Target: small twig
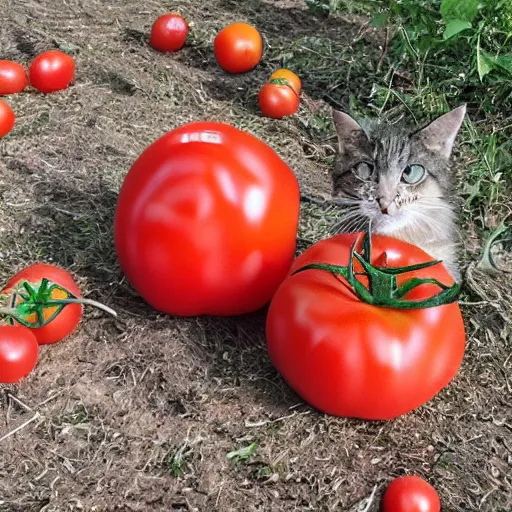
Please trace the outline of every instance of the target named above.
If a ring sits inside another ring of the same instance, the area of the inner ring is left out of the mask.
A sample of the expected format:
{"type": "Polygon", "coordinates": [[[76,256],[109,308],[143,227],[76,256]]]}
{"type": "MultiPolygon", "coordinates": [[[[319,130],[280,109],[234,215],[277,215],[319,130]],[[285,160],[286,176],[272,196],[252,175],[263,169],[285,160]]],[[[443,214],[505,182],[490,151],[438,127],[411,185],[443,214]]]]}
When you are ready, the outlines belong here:
{"type": "Polygon", "coordinates": [[[41,407],[41,406],[46,404],[49,402],[62,394],[62,391],[59,391],[38,404],[37,408],[41,407]]]}
{"type": "Polygon", "coordinates": [[[368,499],[367,503],[365,507],[361,512],[368,512],[374,500],[375,494],[377,489],[377,485],[375,485],[368,499]]]}
{"type": "Polygon", "coordinates": [[[28,420],[13,430],[9,432],[0,438],[0,442],[4,440],[18,432],[33,422],[40,418],[40,413],[36,412],[33,417],[28,420]]]}
{"type": "Polygon", "coordinates": [[[217,495],[215,506],[216,507],[218,506],[220,499],[221,493],[223,489],[224,484],[221,484],[219,490],[219,491],[217,495]]]}
{"type": "Polygon", "coordinates": [[[388,51],[389,43],[389,36],[390,34],[389,25],[386,25],[385,34],[385,38],[383,47],[379,61],[376,69],[377,73],[379,73],[381,69],[384,60],[387,55],[388,51]]]}
{"type": "Polygon", "coordinates": [[[10,393],[7,393],[7,396],[12,400],[22,407],[24,409],[27,411],[31,412],[34,410],[10,393]]]}
{"type": "Polygon", "coordinates": [[[246,419],[245,424],[246,428],[260,427],[268,424],[272,424],[289,419],[296,416],[301,416],[306,415],[310,413],[310,411],[303,411],[305,412],[297,413],[295,412],[291,414],[277,418],[273,420],[262,420],[254,422],[251,422],[247,420],[246,419]]]}

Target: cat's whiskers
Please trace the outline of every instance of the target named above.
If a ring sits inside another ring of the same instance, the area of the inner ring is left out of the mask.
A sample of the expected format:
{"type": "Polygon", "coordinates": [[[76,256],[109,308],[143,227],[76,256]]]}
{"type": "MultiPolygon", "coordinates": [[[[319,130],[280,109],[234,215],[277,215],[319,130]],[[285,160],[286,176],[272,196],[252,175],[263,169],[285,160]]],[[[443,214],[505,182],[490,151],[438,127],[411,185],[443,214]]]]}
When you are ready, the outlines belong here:
{"type": "Polygon", "coordinates": [[[361,199],[349,198],[340,197],[336,197],[333,201],[333,203],[334,203],[341,206],[353,206],[360,207],[362,201],[361,199]]]}
{"type": "Polygon", "coordinates": [[[355,208],[350,211],[341,217],[338,222],[333,228],[335,232],[349,232],[350,230],[359,229],[367,220],[366,215],[365,217],[359,208],[355,208]]]}

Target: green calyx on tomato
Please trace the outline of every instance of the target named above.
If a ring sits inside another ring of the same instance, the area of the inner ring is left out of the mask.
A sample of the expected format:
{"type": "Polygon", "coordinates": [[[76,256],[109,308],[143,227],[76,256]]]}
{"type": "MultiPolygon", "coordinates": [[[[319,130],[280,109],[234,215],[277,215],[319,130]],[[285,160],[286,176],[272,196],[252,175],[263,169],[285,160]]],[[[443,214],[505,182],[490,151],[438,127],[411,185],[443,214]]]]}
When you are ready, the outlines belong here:
{"type": "Polygon", "coordinates": [[[9,304],[5,307],[0,307],[0,316],[4,316],[12,323],[14,321],[23,326],[33,329],[41,328],[53,321],[61,312],[64,307],[70,304],[85,304],[94,306],[116,317],[116,312],[110,308],[94,300],[76,297],[70,291],[44,277],[37,283],[24,280],[19,282],[15,289],[8,290],[9,304]]]}
{"type": "Polygon", "coordinates": [[[270,80],[269,79],[269,84],[281,85],[289,87],[293,90],[295,94],[297,94],[295,90],[286,78],[274,78],[270,80]]]}
{"type": "Polygon", "coordinates": [[[462,286],[458,282],[449,287],[434,278],[422,278],[414,277],[398,286],[397,281],[397,276],[437,265],[442,262],[438,260],[402,267],[390,268],[384,265],[380,266],[371,264],[371,229],[363,234],[362,253],[355,252],[360,238],[356,238],[350,249],[349,261],[347,266],[318,263],[309,264],[295,271],[292,275],[309,269],[323,270],[344,278],[347,284],[361,301],[372,305],[400,309],[423,309],[451,303],[457,301],[462,286]],[[428,298],[418,300],[403,299],[406,295],[414,289],[425,284],[434,284],[442,290],[428,298]],[[363,270],[359,272],[354,271],[354,259],[362,266],[363,270]],[[356,276],[365,276],[369,282],[367,288],[356,276]]]}

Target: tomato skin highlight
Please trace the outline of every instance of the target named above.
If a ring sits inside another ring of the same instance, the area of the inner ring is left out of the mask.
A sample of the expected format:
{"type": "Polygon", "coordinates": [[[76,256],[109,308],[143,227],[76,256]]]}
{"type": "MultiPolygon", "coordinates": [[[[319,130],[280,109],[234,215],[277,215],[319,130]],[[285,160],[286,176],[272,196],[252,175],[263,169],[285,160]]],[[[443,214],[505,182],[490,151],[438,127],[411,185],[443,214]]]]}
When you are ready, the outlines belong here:
{"type": "Polygon", "coordinates": [[[398,477],[390,483],[385,492],[381,501],[380,512],[440,512],[441,507],[440,499],[436,489],[423,479],[415,475],[398,477]]]}
{"type": "Polygon", "coordinates": [[[282,68],[277,70],[270,76],[269,81],[277,79],[285,79],[295,92],[299,96],[300,96],[302,84],[300,78],[294,72],[286,68],[282,68]]]}
{"type": "Polygon", "coordinates": [[[0,383],[16,383],[29,374],[34,368],[37,362],[39,350],[39,346],[35,336],[29,328],[22,326],[0,325],[0,383]]]}
{"type": "Polygon", "coordinates": [[[266,117],[278,119],[294,114],[298,109],[300,101],[293,88],[287,85],[268,83],[261,88],[258,98],[258,100],[262,114],[266,117]]]}
{"type": "Polygon", "coordinates": [[[217,35],[214,41],[214,54],[218,63],[224,71],[234,74],[246,72],[252,70],[260,62],[263,51],[263,42],[260,32],[254,27],[246,23],[234,23],[222,29],[217,35]]]}
{"type": "Polygon", "coordinates": [[[172,13],[161,15],[157,18],[152,27],[150,38],[150,45],[156,50],[162,52],[172,52],[177,51],[183,47],[186,41],[189,31],[189,26],[185,19],[178,14],[172,13]]]}
{"type": "Polygon", "coordinates": [[[13,111],[9,105],[5,101],[0,100],[0,138],[1,138],[8,134],[13,128],[15,124],[15,115],[13,111]]]}
{"type": "MultiPolygon", "coordinates": [[[[271,361],[290,387],[309,404],[326,414],[372,420],[391,419],[409,412],[429,400],[450,382],[459,369],[465,351],[465,329],[459,306],[455,303],[425,309],[403,310],[374,306],[361,301],[346,285],[346,281],[322,270],[308,270],[292,275],[294,271],[309,263],[325,263],[347,266],[350,247],[359,234],[341,234],[316,243],[295,260],[288,276],[279,287],[271,301],[266,324],[267,346],[271,361]]],[[[432,261],[431,257],[415,246],[381,235],[373,235],[372,261],[379,261],[386,251],[389,267],[399,267],[432,261]]],[[[414,277],[433,277],[448,285],[453,284],[453,280],[441,264],[397,277],[399,283],[414,277]]],[[[417,300],[427,298],[440,291],[435,285],[421,285],[405,297],[417,300]]]]}
{"type": "Polygon", "coordinates": [[[173,315],[188,316],[205,314],[216,315],[237,315],[257,310],[266,304],[290,268],[294,256],[300,201],[298,182],[292,171],[278,155],[262,141],[250,134],[223,123],[195,122],[180,127],[168,133],[149,146],[132,165],[121,187],[114,220],[114,238],[119,261],[125,275],[144,300],[156,310],[173,315]]]}
{"type": "MultiPolygon", "coordinates": [[[[43,263],[34,263],[14,275],[7,283],[1,293],[7,293],[21,281],[25,280],[32,283],[36,283],[45,278],[61,286],[77,297],[82,297],[78,287],[70,273],[63,269],[54,265],[43,263]]],[[[83,307],[81,304],[69,304],[63,308],[56,318],[43,327],[30,329],[34,334],[39,344],[51,344],[60,341],[73,332],[78,325],[82,317],[83,307]]]]}
{"type": "Polygon", "coordinates": [[[39,91],[46,94],[66,89],[74,79],[75,67],[74,59],[69,55],[58,50],[49,50],[36,56],[30,65],[29,70],[29,80],[31,85],[39,91]]]}
{"type": "Polygon", "coordinates": [[[28,78],[25,70],[23,66],[17,62],[6,60],[0,60],[0,96],[4,95],[15,94],[23,91],[28,83],[28,78]]]}

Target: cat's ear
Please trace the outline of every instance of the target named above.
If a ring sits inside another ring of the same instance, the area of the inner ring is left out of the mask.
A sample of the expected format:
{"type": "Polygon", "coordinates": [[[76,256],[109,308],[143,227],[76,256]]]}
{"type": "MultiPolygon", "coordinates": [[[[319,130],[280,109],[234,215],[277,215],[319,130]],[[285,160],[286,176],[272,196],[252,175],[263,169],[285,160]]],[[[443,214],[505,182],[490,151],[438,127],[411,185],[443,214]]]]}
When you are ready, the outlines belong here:
{"type": "Polygon", "coordinates": [[[333,108],[332,113],[333,120],[339,143],[339,148],[341,152],[345,152],[349,146],[354,146],[361,137],[367,140],[366,135],[360,125],[349,115],[333,108]]]}
{"type": "Polygon", "coordinates": [[[415,137],[419,138],[425,147],[434,152],[439,153],[447,159],[450,157],[456,137],[460,129],[466,113],[466,106],[465,104],[437,118],[424,128],[415,133],[415,137]]]}

